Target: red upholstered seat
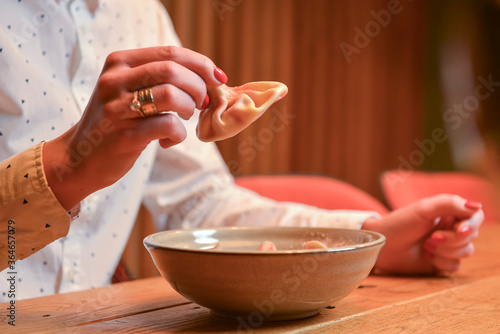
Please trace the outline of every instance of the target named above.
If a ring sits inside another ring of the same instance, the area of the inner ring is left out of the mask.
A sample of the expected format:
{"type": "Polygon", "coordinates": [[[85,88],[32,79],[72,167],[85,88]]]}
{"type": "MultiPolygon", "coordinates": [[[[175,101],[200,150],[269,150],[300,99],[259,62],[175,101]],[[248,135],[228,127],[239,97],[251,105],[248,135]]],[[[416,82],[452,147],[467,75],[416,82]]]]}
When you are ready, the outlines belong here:
{"type": "Polygon", "coordinates": [[[392,209],[396,209],[416,201],[423,198],[443,193],[460,195],[468,200],[482,202],[485,214],[485,223],[493,221],[500,222],[499,192],[488,180],[476,175],[464,172],[448,171],[450,172],[430,172],[390,170],[383,173],[380,178],[381,188],[387,204],[392,209]]]}
{"type": "Polygon", "coordinates": [[[279,174],[277,175],[263,175],[241,176],[235,178],[236,184],[254,191],[263,196],[279,201],[297,202],[326,209],[340,209],[363,210],[375,211],[384,214],[389,210],[378,200],[362,190],[346,182],[331,177],[319,175],[287,174],[279,174]]]}

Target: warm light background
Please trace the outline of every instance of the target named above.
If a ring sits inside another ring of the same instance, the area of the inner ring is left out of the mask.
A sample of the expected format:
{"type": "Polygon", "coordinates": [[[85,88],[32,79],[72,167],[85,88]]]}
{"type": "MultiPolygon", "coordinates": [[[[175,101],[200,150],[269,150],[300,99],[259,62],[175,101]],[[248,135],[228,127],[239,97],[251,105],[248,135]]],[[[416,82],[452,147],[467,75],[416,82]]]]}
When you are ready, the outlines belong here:
{"type": "MultiPolygon", "coordinates": [[[[281,81],[289,87],[289,94],[249,128],[236,137],[217,143],[222,154],[234,175],[268,173],[319,173],[342,179],[383,200],[379,185],[379,176],[383,171],[402,167],[417,170],[452,170],[456,152],[463,152],[469,141],[467,136],[473,129],[473,117],[469,117],[462,127],[449,134],[452,140],[436,143],[430,152],[428,147],[423,149],[420,143],[430,140],[433,131],[446,129],[442,116],[443,111],[474,93],[474,74],[466,73],[471,61],[469,54],[475,37],[470,34],[472,22],[483,23],[482,15],[472,15],[471,4],[478,3],[466,0],[444,0],[440,1],[410,0],[163,0],[183,45],[210,57],[229,77],[228,85],[236,86],[251,81],[268,80],[281,81]],[[443,80],[442,64],[447,64],[451,76],[443,80]],[[450,141],[461,142],[461,146],[450,147],[450,141]]],[[[137,224],[124,255],[125,263],[135,278],[158,274],[141,243],[144,235],[154,232],[150,224],[137,224]]],[[[147,211],[141,210],[138,221],[148,221],[147,211]]],[[[481,74],[486,76],[490,70],[488,66],[481,74]]]]}
{"type": "Polygon", "coordinates": [[[425,1],[405,1],[365,0],[361,1],[327,0],[294,1],[287,0],[164,0],[183,45],[208,56],[228,74],[228,85],[240,85],[248,81],[269,80],[281,81],[289,87],[289,95],[248,129],[236,137],[219,143],[220,151],[234,174],[306,172],[327,174],[347,181],[379,197],[378,175],[385,169],[398,167],[401,158],[408,160],[409,154],[416,148],[414,140],[423,136],[424,92],[427,18],[425,1]],[[397,4],[385,27],[377,23],[371,12],[388,11],[388,4],[397,4]],[[366,46],[355,42],[356,28],[366,32],[367,24],[370,29],[366,46]],[[349,62],[339,46],[343,42],[357,48],[359,53],[351,53],[349,62]],[[275,113],[294,117],[283,122],[275,113]]]}
{"type": "MultiPolygon", "coordinates": [[[[424,136],[425,73],[428,9],[425,1],[348,0],[163,0],[184,46],[209,56],[229,77],[228,85],[240,85],[248,81],[268,80],[281,81],[289,87],[289,94],[249,128],[234,138],[217,143],[222,154],[234,175],[261,173],[321,173],[345,180],[381,199],[378,182],[379,174],[386,169],[397,168],[416,148],[414,141],[424,136]],[[373,14],[382,17],[381,11],[388,11],[388,4],[398,4],[384,25],[378,24],[373,14]],[[341,49],[341,43],[357,48],[356,52],[346,56],[341,49]],[[365,33],[368,26],[368,40],[355,40],[358,29],[365,33]]],[[[148,213],[143,208],[138,219],[143,224],[137,224],[124,254],[124,262],[134,278],[158,274],[141,242],[144,236],[155,231],[148,222],[148,213]]]]}

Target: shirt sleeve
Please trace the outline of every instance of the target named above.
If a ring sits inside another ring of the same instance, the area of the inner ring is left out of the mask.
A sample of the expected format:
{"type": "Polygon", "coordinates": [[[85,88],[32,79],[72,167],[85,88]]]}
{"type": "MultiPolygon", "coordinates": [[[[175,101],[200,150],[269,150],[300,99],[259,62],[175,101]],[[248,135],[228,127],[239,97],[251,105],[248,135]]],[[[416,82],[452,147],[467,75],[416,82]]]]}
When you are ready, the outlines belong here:
{"type": "Polygon", "coordinates": [[[41,143],[0,162],[0,270],[7,268],[13,261],[25,258],[36,252],[55,240],[66,235],[69,229],[71,213],[66,212],[48,186],[42,164],[42,151],[43,143],[41,143]]]}
{"type": "Polygon", "coordinates": [[[371,217],[380,217],[378,213],[374,212],[349,210],[326,210],[311,206],[298,203],[284,202],[278,202],[268,198],[263,197],[254,192],[238,186],[231,182],[215,197],[213,203],[209,200],[205,203],[201,205],[206,207],[208,213],[200,223],[200,227],[211,226],[288,226],[315,227],[330,227],[350,229],[360,229],[365,220],[371,217]],[[209,211],[208,208],[214,208],[209,211]]]}
{"type": "MultiPolygon", "coordinates": [[[[236,185],[214,143],[201,143],[192,132],[188,130],[188,138],[182,143],[166,150],[159,149],[145,193],[145,205],[152,214],[157,230],[223,226],[295,226],[328,227],[359,229],[365,220],[371,217],[381,217],[377,212],[346,210],[326,210],[298,203],[278,202],[236,185]]],[[[188,129],[192,127],[193,119],[185,124],[188,129]]]]}
{"type": "MultiPolygon", "coordinates": [[[[371,217],[380,218],[380,214],[376,212],[349,210],[326,210],[298,203],[280,202],[261,196],[254,192],[234,184],[233,178],[227,173],[221,172],[209,172],[191,179],[179,179],[174,184],[155,182],[148,186],[145,198],[146,206],[152,214],[156,230],[217,227],[226,226],[285,226],[330,227],[352,229],[360,229],[365,220],[371,217]]],[[[162,171],[169,170],[163,166],[162,171]]]]}

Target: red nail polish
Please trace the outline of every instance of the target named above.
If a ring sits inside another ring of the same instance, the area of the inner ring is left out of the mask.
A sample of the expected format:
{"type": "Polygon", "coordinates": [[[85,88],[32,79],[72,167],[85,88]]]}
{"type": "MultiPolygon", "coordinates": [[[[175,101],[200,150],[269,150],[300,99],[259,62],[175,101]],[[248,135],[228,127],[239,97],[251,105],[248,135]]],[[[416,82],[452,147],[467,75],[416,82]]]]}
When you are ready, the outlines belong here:
{"type": "Polygon", "coordinates": [[[220,68],[216,67],[214,70],[214,76],[220,83],[224,84],[227,82],[228,78],[227,76],[220,68]]]}
{"type": "Polygon", "coordinates": [[[209,98],[208,94],[207,94],[204,99],[203,103],[201,107],[202,109],[206,109],[208,107],[209,103],[209,98]]]}
{"type": "Polygon", "coordinates": [[[458,229],[458,233],[460,236],[464,236],[468,234],[469,233],[471,229],[469,225],[465,225],[463,226],[458,229]]]}
{"type": "Polygon", "coordinates": [[[471,201],[467,201],[464,206],[467,208],[475,210],[478,210],[482,208],[482,204],[479,202],[471,201]]]}

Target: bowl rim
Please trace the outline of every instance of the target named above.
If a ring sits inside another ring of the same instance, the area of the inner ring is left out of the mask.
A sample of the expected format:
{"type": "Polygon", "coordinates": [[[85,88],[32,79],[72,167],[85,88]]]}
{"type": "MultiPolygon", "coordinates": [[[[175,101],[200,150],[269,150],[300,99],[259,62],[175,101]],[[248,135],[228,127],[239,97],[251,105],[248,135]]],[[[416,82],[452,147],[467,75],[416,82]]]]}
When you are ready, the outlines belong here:
{"type": "Polygon", "coordinates": [[[161,231],[146,236],[143,240],[143,244],[148,250],[153,249],[163,249],[173,251],[202,254],[249,255],[253,256],[274,254],[273,255],[305,254],[318,253],[334,253],[351,251],[370,248],[384,245],[386,241],[386,237],[380,233],[368,230],[360,229],[351,229],[328,227],[311,227],[289,226],[228,226],[224,227],[212,227],[202,228],[176,229],[161,231]],[[153,240],[157,235],[164,234],[187,233],[196,231],[211,230],[221,231],[234,230],[277,230],[275,229],[290,230],[308,230],[346,232],[352,233],[369,234],[376,237],[374,240],[368,242],[345,246],[331,247],[324,249],[298,249],[288,250],[266,251],[259,250],[241,251],[218,249],[200,249],[186,248],[170,246],[158,243],[153,240]]]}

